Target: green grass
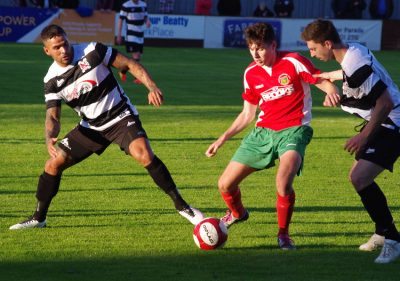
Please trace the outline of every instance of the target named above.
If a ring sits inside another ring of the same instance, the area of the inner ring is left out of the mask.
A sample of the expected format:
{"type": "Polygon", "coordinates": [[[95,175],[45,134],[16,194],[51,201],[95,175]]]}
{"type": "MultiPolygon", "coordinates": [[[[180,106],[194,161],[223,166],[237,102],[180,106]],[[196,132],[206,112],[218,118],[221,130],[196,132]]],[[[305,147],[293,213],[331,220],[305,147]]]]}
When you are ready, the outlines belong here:
{"type": "MultiPolygon", "coordinates": [[[[245,180],[242,185],[243,200],[251,215],[249,221],[231,228],[226,246],[221,250],[206,252],[197,249],[192,238],[192,226],[179,216],[166,196],[156,188],[144,169],[122,153],[117,146],[111,146],[101,157],[95,156],[65,171],[59,192],[50,209],[47,228],[12,232],[8,227],[31,214],[35,204],[35,195],[37,181],[47,157],[43,137],[44,111],[42,79],[51,61],[42,54],[40,45],[1,44],[0,49],[0,233],[0,280],[263,280],[399,280],[398,261],[388,265],[377,265],[372,262],[378,253],[365,253],[358,251],[358,245],[366,241],[373,231],[373,225],[347,180],[348,171],[354,158],[343,151],[343,143],[354,134],[353,127],[360,121],[335,109],[321,108],[322,94],[314,89],[314,137],[307,151],[303,176],[296,178],[297,201],[291,231],[299,250],[294,252],[282,252],[276,248],[275,188],[274,183],[275,168],[257,173],[245,180]]],[[[203,151],[226,129],[241,109],[242,73],[250,58],[245,50],[222,50],[146,48],[143,62],[166,95],[166,105],[158,109],[146,105],[146,90],[130,82],[124,88],[138,108],[155,153],[167,164],[184,197],[209,216],[221,216],[226,208],[216,189],[217,180],[247,130],[227,143],[213,159],[206,158],[203,151]]],[[[397,163],[394,174],[386,172],[377,180],[386,194],[396,222],[400,219],[399,168],[397,163]]],[[[377,56],[399,84],[399,52],[378,52],[377,56]]],[[[79,121],[72,110],[64,106],[62,116],[62,136],[79,121]]],[[[315,63],[322,69],[334,69],[336,65],[315,63]]]]}

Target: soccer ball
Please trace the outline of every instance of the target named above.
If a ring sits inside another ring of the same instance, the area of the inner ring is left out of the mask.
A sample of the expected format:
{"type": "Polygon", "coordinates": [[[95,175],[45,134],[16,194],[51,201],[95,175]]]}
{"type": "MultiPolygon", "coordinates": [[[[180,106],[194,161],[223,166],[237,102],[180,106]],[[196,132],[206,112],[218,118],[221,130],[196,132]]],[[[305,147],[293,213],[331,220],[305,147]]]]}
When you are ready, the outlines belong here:
{"type": "Polygon", "coordinates": [[[213,250],[219,248],[223,246],[227,240],[228,236],[228,231],[226,227],[222,221],[218,218],[208,217],[199,222],[195,227],[193,231],[193,238],[196,244],[200,249],[205,250],[213,250]]]}

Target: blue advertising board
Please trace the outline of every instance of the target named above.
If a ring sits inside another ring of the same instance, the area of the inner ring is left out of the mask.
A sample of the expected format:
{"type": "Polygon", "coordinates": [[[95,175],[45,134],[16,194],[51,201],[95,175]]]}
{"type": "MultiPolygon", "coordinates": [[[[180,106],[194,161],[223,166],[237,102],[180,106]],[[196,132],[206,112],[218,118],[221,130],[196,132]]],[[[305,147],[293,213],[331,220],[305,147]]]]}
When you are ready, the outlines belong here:
{"type": "Polygon", "coordinates": [[[282,25],[280,21],[274,20],[247,19],[228,19],[224,21],[223,40],[223,47],[229,47],[246,48],[247,46],[244,36],[244,30],[250,25],[260,22],[265,22],[271,24],[275,31],[278,47],[279,49],[281,39],[282,25]]]}
{"type": "Polygon", "coordinates": [[[54,15],[60,10],[58,9],[49,9],[27,8],[1,7],[0,12],[0,42],[17,42],[24,36],[39,26],[54,15]]]}

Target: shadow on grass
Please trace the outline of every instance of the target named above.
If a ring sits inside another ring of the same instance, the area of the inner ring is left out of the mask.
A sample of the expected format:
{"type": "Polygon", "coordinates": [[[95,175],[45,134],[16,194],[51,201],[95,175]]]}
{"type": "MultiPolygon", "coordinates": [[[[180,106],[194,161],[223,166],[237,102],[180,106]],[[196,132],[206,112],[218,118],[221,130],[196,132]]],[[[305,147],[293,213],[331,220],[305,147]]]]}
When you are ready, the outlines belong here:
{"type": "Polygon", "coordinates": [[[247,248],[248,247],[228,248],[210,252],[196,251],[188,254],[160,253],[153,255],[149,253],[142,256],[117,256],[71,258],[66,257],[54,258],[37,256],[35,261],[24,261],[18,262],[2,261],[0,265],[2,280],[13,281],[19,280],[40,281],[54,280],[61,281],[67,280],[92,281],[114,280],[118,281],[133,280],[172,280],[176,281],[181,280],[227,280],[231,281],[244,280],[257,280],[280,281],[294,280],[299,281],[359,281],[395,281],[399,280],[398,261],[385,265],[374,264],[373,261],[378,253],[364,253],[345,247],[326,248],[330,245],[321,244],[311,248],[288,252],[262,246],[247,248]]]}

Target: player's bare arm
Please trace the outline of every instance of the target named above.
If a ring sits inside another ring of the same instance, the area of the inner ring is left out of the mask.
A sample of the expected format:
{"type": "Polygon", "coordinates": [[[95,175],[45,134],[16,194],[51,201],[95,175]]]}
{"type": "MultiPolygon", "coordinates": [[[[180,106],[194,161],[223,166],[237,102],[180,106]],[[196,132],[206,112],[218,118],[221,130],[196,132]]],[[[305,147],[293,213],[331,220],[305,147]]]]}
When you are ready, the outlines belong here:
{"type": "Polygon", "coordinates": [[[337,88],[335,84],[334,84],[328,80],[324,79],[319,79],[318,83],[315,86],[326,93],[325,99],[323,103],[324,106],[330,107],[334,107],[338,105],[339,105],[340,101],[339,89],[337,88]]]}
{"type": "Polygon", "coordinates": [[[158,107],[163,104],[163,95],[161,91],[152,79],[150,75],[144,67],[139,63],[134,60],[127,57],[120,53],[118,53],[112,65],[121,71],[128,71],[135,77],[141,81],[146,87],[149,91],[148,98],[148,103],[158,107]]]}
{"type": "Polygon", "coordinates": [[[122,26],[123,22],[119,17],[118,22],[118,27],[117,40],[117,44],[120,44],[118,45],[122,44],[122,35],[121,37],[122,30],[122,26]]]}
{"type": "Polygon", "coordinates": [[[348,140],[345,144],[344,149],[352,154],[357,152],[365,146],[369,139],[376,131],[380,126],[387,118],[392,109],[393,109],[394,105],[389,93],[385,89],[385,92],[377,99],[376,104],[372,113],[370,120],[361,132],[348,140]]]}
{"type": "Polygon", "coordinates": [[[340,68],[339,70],[337,70],[329,72],[325,72],[312,75],[315,77],[322,78],[328,80],[332,82],[343,79],[343,72],[340,68]]]}
{"type": "Polygon", "coordinates": [[[45,134],[46,144],[48,151],[49,155],[54,159],[57,155],[57,151],[55,145],[57,141],[57,138],[59,134],[61,125],[60,122],[61,111],[61,107],[57,106],[58,107],[52,107],[48,108],[46,112],[45,127],[45,134]]]}
{"type": "Polygon", "coordinates": [[[256,114],[257,106],[249,103],[250,102],[244,101],[242,112],[238,115],[230,127],[213,143],[209,146],[205,153],[206,157],[211,157],[215,155],[220,147],[228,140],[246,128],[254,119],[256,114]]]}

